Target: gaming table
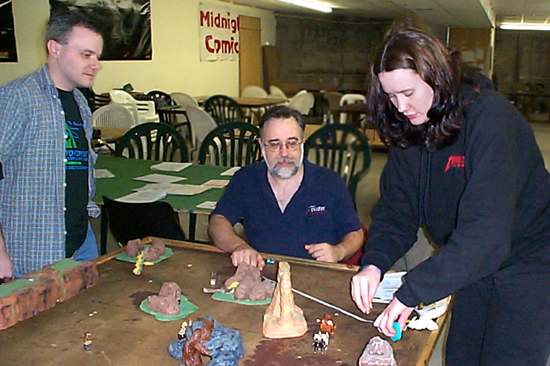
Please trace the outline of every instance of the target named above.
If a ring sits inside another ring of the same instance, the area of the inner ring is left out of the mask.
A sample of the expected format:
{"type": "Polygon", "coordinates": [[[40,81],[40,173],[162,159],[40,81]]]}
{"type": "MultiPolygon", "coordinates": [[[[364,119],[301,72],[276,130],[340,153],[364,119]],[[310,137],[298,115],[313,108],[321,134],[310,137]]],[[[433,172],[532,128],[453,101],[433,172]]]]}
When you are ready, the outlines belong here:
{"type": "MultiPolygon", "coordinates": [[[[245,355],[240,364],[248,366],[339,365],[356,365],[362,351],[369,339],[379,334],[373,326],[342,315],[335,315],[336,333],[331,339],[326,353],[313,353],[311,336],[319,330],[315,319],[334,311],[295,294],[294,301],[303,311],[308,323],[308,332],[300,338],[275,340],[262,338],[262,321],[266,306],[250,306],[215,301],[201,290],[209,285],[211,271],[217,272],[220,283],[235,272],[229,257],[211,245],[166,240],[167,244],[175,251],[173,256],[153,266],[146,266],[141,276],[132,275],[133,264],[114,260],[120,249],[97,259],[100,276],[98,284],[73,298],[14,326],[0,332],[0,356],[2,365],[164,365],[179,365],[166,351],[169,343],[176,339],[182,321],[161,322],[141,311],[137,305],[147,296],[158,292],[163,282],[176,281],[188,299],[200,308],[189,316],[192,320],[209,314],[225,326],[240,330],[244,343],[245,355]],[[81,337],[85,332],[92,332],[93,343],[90,351],[84,351],[81,337]]],[[[277,260],[287,260],[290,264],[293,287],[360,315],[350,296],[350,279],[358,268],[350,266],[265,254],[275,260],[275,264],[268,264],[262,273],[271,278],[276,278],[277,260]]],[[[392,344],[397,364],[401,366],[426,365],[440,332],[406,330],[401,341],[392,344]]],[[[374,312],[366,317],[373,320],[383,309],[383,305],[375,303],[374,312]]],[[[440,330],[446,316],[438,318],[440,330]]]]}

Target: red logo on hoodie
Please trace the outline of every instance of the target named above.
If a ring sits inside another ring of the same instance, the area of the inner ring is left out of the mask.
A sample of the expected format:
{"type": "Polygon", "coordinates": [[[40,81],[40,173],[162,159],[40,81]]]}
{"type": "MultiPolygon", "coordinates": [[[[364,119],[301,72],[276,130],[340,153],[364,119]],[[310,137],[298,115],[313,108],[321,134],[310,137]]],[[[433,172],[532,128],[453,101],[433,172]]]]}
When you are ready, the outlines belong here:
{"type": "Polygon", "coordinates": [[[446,165],[444,171],[446,173],[452,168],[464,168],[464,155],[450,155],[449,157],[446,165]]]}

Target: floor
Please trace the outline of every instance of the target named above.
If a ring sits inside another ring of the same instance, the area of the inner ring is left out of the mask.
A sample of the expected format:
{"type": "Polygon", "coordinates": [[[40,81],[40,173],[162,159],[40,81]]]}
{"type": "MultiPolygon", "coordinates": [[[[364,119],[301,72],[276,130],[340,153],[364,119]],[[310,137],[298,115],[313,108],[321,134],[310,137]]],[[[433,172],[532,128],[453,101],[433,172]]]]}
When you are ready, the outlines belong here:
{"type": "MultiPolygon", "coordinates": [[[[379,189],[378,184],[381,172],[386,161],[386,153],[374,151],[372,154],[372,162],[369,172],[359,184],[357,192],[357,205],[358,213],[363,223],[368,226],[372,209],[379,196],[379,189]]],[[[400,269],[411,268],[418,263],[430,255],[432,248],[420,231],[418,242],[405,259],[402,260],[396,264],[396,268],[400,269]]],[[[547,168],[550,166],[550,123],[531,123],[536,139],[543,154],[547,168]]],[[[446,329],[440,338],[429,363],[428,366],[436,366],[443,365],[443,344],[446,337],[446,329]]],[[[207,221],[203,218],[198,219],[197,238],[201,240],[207,240],[206,229],[207,221]]],[[[98,222],[93,222],[97,235],[99,232],[99,227],[98,222]]],[[[112,238],[109,239],[109,249],[115,248],[112,238]]],[[[182,226],[186,227],[186,218],[182,218],[182,226]]]]}

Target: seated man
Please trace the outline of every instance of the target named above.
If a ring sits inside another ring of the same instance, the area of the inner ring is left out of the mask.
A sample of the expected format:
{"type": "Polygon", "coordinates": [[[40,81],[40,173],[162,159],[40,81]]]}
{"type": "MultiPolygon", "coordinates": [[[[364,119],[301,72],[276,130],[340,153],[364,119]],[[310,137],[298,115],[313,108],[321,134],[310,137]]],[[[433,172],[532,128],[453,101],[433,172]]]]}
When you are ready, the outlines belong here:
{"type": "Polygon", "coordinates": [[[333,171],[312,164],[304,159],[303,141],[304,137],[304,123],[300,113],[283,105],[268,110],[260,119],[260,144],[264,161],[240,169],[234,176],[210,218],[208,231],[215,245],[229,253],[235,266],[243,262],[263,268],[264,262],[258,251],[333,262],[338,262],[351,256],[363,245],[363,233],[349,193],[341,178],[333,171]],[[248,243],[234,232],[233,225],[242,219],[248,243]]]}

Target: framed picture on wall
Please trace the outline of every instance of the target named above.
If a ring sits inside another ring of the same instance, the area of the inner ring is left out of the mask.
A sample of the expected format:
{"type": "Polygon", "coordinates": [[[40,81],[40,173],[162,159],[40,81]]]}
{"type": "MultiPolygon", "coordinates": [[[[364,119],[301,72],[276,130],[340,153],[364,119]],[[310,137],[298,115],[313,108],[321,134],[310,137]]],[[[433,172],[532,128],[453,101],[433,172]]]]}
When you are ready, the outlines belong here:
{"type": "Polygon", "coordinates": [[[15,37],[14,22],[12,4],[12,0],[0,0],[0,62],[18,62],[15,37]]]}
{"type": "Polygon", "coordinates": [[[100,28],[104,42],[102,60],[152,60],[151,25],[151,9],[150,0],[97,1],[93,0],[50,0],[50,13],[66,10],[81,12],[93,21],[100,28]]]}

